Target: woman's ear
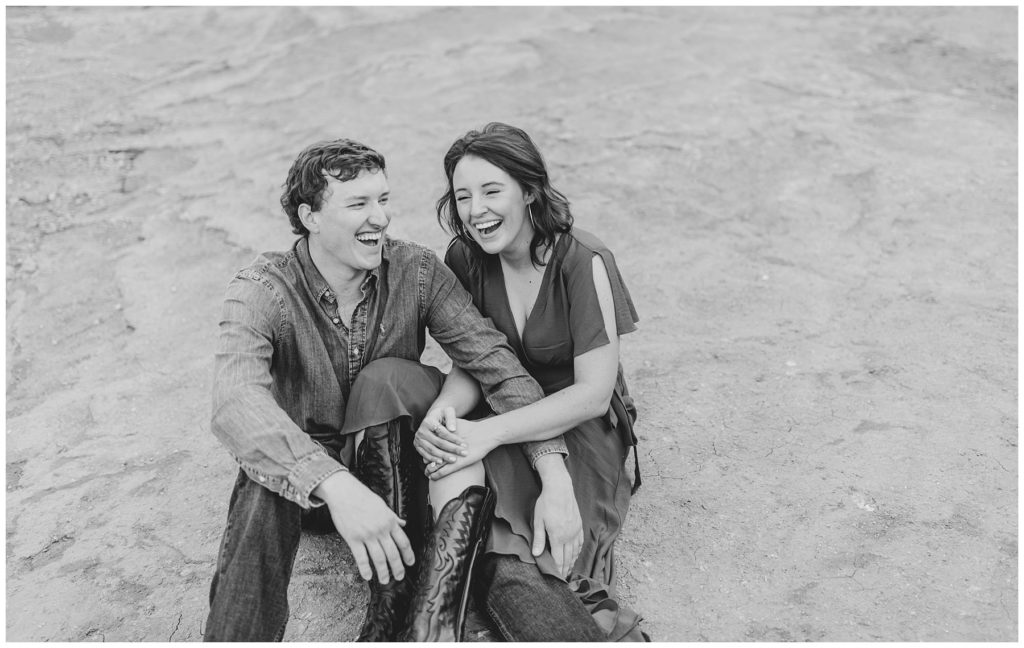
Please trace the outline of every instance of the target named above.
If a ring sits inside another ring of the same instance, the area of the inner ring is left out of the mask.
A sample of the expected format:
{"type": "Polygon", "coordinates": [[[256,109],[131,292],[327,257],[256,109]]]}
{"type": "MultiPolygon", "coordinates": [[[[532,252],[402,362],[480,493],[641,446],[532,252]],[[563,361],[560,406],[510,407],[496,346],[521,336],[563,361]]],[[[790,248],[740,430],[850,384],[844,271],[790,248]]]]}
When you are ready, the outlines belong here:
{"type": "Polygon", "coordinates": [[[298,206],[298,216],[302,224],[312,233],[319,233],[318,214],[312,211],[310,205],[303,203],[298,206]]]}

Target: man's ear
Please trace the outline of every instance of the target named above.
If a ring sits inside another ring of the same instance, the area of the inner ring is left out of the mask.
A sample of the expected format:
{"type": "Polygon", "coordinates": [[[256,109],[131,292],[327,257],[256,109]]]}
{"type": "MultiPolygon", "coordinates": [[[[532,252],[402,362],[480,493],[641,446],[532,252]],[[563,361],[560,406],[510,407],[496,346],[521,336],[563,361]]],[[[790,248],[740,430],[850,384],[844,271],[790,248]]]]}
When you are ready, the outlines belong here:
{"type": "Polygon", "coordinates": [[[319,233],[318,213],[312,211],[310,205],[303,203],[298,206],[298,216],[302,224],[312,233],[319,233]]]}

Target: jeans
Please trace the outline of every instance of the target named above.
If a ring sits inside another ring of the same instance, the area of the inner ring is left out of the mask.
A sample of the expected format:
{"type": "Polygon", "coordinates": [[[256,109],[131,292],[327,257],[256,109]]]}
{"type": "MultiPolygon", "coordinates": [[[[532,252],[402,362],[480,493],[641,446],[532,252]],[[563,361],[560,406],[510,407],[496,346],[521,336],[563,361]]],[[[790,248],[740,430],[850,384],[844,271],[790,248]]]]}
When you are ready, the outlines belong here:
{"type": "MultiPolygon", "coordinates": [[[[203,641],[281,641],[289,613],[287,591],[302,529],[320,532],[333,530],[327,507],[320,507],[306,512],[296,504],[272,492],[250,479],[240,469],[230,501],[229,515],[210,592],[210,609],[203,641]]],[[[480,556],[473,579],[479,602],[506,641],[604,641],[606,637],[581,603],[562,581],[543,574],[534,565],[521,562],[516,557],[490,554],[480,556]]]]}
{"type": "Polygon", "coordinates": [[[506,641],[523,642],[604,642],[607,637],[581,602],[564,582],[540,572],[535,565],[522,562],[515,556],[487,554],[478,558],[477,570],[474,576],[478,602],[484,608],[506,641]]]}
{"type": "Polygon", "coordinates": [[[327,507],[314,508],[307,514],[296,504],[254,482],[240,469],[230,501],[228,521],[222,541],[210,592],[210,609],[203,641],[281,641],[289,613],[287,593],[302,527],[322,531],[333,528],[327,507]]]}

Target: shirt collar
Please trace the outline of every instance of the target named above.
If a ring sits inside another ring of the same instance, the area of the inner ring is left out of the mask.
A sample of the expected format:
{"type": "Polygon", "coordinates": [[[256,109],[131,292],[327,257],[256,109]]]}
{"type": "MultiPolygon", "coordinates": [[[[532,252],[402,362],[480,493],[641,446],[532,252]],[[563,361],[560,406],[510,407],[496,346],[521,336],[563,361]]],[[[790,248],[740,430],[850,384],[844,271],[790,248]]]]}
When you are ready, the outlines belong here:
{"type": "MultiPolygon", "coordinates": [[[[331,288],[314,263],[309,252],[308,237],[301,237],[295,242],[294,249],[299,263],[311,292],[318,302],[326,299],[331,302],[336,299],[331,288]]],[[[368,272],[360,286],[360,290],[364,294],[377,285],[384,265],[388,260],[388,247],[386,240],[382,253],[382,265],[368,272]]]]}

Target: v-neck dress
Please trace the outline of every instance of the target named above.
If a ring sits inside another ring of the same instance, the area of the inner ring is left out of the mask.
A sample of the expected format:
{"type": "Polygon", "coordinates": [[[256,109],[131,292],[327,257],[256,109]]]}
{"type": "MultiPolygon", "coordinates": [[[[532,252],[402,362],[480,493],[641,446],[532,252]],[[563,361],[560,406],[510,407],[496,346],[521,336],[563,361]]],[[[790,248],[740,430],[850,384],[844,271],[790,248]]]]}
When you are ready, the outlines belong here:
{"type": "MultiPolygon", "coordinates": [[[[471,295],[476,306],[506,337],[523,365],[549,395],[574,383],[574,357],[609,343],[593,280],[592,262],[596,254],[603,260],[611,284],[618,335],[634,332],[639,318],[611,252],[593,235],[575,228],[559,236],[545,270],[538,296],[520,335],[511,312],[500,262],[496,255],[474,256],[466,242],[456,239],[450,244],[445,260],[471,295]]],[[[566,463],[572,479],[584,526],[584,545],[570,578],[591,578],[613,591],[615,578],[613,546],[626,516],[632,491],[625,463],[629,449],[636,441],[632,427],[636,414],[620,366],[610,409],[605,415],[585,421],[564,434],[569,453],[566,463]]],[[[487,479],[496,496],[495,519],[486,552],[518,556],[523,562],[535,563],[542,572],[559,577],[549,549],[536,559],[531,553],[532,519],[535,502],[540,493],[540,482],[521,446],[501,446],[485,458],[487,479]]]]}

